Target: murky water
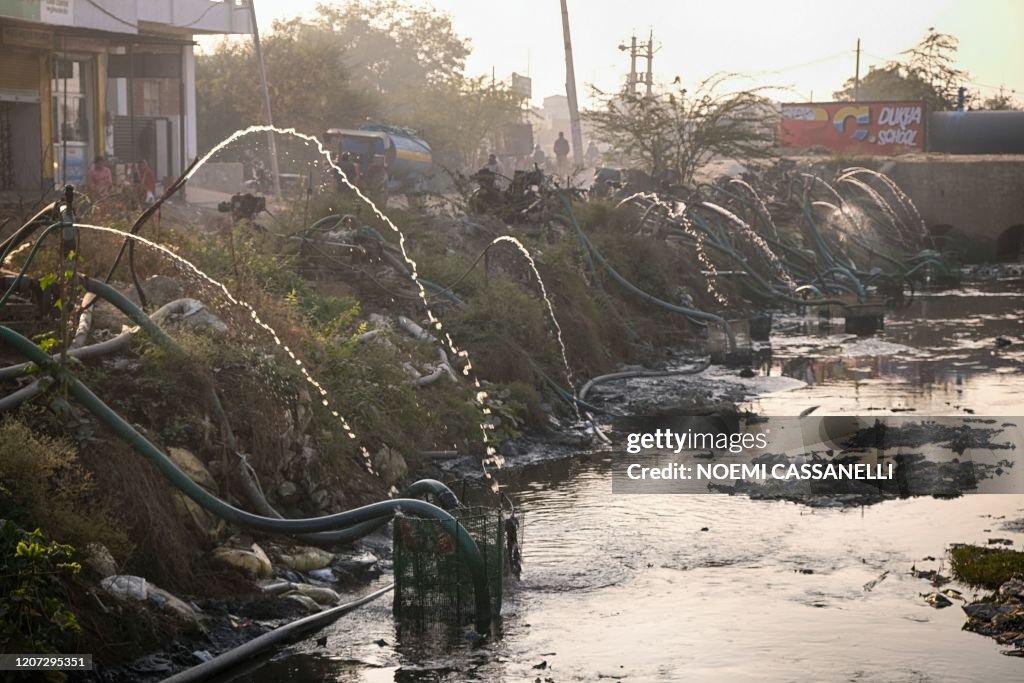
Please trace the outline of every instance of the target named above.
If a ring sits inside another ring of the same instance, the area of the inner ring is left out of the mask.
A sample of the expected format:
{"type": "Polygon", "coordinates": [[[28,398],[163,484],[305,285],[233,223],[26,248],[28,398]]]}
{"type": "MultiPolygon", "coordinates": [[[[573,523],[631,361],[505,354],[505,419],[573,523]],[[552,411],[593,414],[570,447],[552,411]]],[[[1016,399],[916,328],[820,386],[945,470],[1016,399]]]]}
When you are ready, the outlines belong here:
{"type": "MultiPolygon", "coordinates": [[[[1024,495],[969,495],[953,500],[921,498],[888,502],[862,509],[811,509],[795,504],[716,495],[611,495],[610,452],[533,465],[504,473],[503,479],[526,516],[523,580],[507,591],[499,639],[477,648],[458,636],[428,639],[396,631],[387,598],[341,620],[329,629],[326,648],[307,642],[281,654],[253,674],[257,680],[416,681],[589,681],[606,680],[655,681],[1008,681],[1024,679],[1023,660],[1003,656],[995,641],[960,630],[965,618],[958,606],[936,611],[922,600],[931,585],[908,574],[912,566],[949,571],[943,559],[948,544],[1009,537],[1020,548],[1024,535],[1001,528],[1005,521],[1024,517],[1024,495]]],[[[1004,288],[1001,292],[922,296],[907,310],[887,316],[884,334],[861,341],[793,319],[779,321],[793,330],[773,340],[776,354],[761,370],[807,381],[805,388],[759,399],[752,404],[762,414],[793,415],[814,404],[828,412],[886,412],[893,408],[915,408],[918,415],[1018,414],[1024,403],[1024,352],[1019,341],[1022,293],[1004,288]],[[1010,336],[1018,343],[1003,349],[995,344],[995,337],[1010,336]]]]}

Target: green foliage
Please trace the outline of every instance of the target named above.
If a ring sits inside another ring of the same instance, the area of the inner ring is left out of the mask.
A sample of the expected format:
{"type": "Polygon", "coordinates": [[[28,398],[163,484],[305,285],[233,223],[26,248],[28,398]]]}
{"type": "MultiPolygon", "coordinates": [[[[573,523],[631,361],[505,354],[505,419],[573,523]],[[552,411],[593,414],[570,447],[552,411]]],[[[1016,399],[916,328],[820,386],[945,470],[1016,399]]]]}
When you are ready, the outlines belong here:
{"type": "MultiPolygon", "coordinates": [[[[412,128],[425,136],[440,166],[461,168],[475,163],[477,151],[486,138],[497,139],[504,124],[519,121],[522,100],[503,86],[490,85],[489,79],[467,77],[464,68],[470,42],[457,35],[447,13],[401,0],[352,1],[320,6],[313,17],[274,22],[272,31],[261,37],[275,124],[318,135],[330,127],[359,127],[371,120],[412,128]]],[[[198,55],[196,71],[200,147],[209,148],[237,129],[262,121],[262,99],[253,92],[257,77],[255,56],[249,41],[226,40],[211,53],[198,55]]]]}
{"type": "Polygon", "coordinates": [[[1024,552],[1005,549],[998,549],[969,545],[955,545],[950,549],[951,567],[955,578],[968,584],[995,590],[1015,575],[1024,576],[1024,552]]]}
{"type": "MultiPolygon", "coordinates": [[[[847,80],[843,88],[833,94],[837,101],[852,101],[856,98],[862,101],[924,100],[932,111],[951,110],[957,103],[959,87],[966,84],[970,75],[954,66],[959,43],[956,37],[930,28],[924,38],[914,47],[902,53],[906,58],[889,62],[880,67],[872,67],[860,82],[859,91],[853,78],[847,80]]],[[[973,95],[966,93],[965,104],[970,104],[973,95]]]]}
{"type": "Polygon", "coordinates": [[[1004,87],[1000,87],[999,91],[984,99],[981,104],[981,109],[995,111],[1019,110],[1024,109],[1024,106],[1014,98],[1014,91],[1007,92],[1004,87]]]}
{"type": "Polygon", "coordinates": [[[774,110],[760,93],[761,89],[732,91],[723,90],[727,76],[717,75],[704,80],[692,94],[685,89],[650,96],[626,92],[607,94],[595,91],[601,102],[599,108],[584,113],[584,118],[593,125],[595,138],[612,146],[611,156],[618,157],[622,164],[640,166],[653,177],[688,184],[699,167],[714,156],[723,156],[740,160],[769,156],[774,138],[774,110]]]}
{"type": "MultiPolygon", "coordinates": [[[[40,529],[27,533],[10,520],[0,518],[0,652],[14,653],[57,654],[66,650],[71,636],[81,630],[74,613],[69,609],[61,577],[77,575],[81,568],[73,559],[74,550],[71,546],[46,540],[40,529]]],[[[60,677],[51,680],[64,680],[60,677]]]]}

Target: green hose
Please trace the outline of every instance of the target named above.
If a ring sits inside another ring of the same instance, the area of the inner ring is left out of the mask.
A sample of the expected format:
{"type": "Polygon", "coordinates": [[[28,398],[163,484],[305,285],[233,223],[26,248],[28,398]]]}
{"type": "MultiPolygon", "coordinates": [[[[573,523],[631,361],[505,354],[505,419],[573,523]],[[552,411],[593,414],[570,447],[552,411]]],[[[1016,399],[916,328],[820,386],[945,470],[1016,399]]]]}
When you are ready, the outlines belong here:
{"type": "Polygon", "coordinates": [[[410,499],[396,499],[369,504],[349,511],[319,517],[299,519],[276,519],[253,514],[235,507],[204,489],[187,476],[176,464],[65,369],[56,365],[49,355],[23,336],[4,326],[0,326],[0,343],[14,349],[64,382],[73,396],[118,436],[153,463],[174,486],[206,510],[231,523],[270,533],[295,534],[340,529],[390,516],[399,510],[438,520],[465,556],[474,582],[477,629],[483,632],[490,626],[490,599],[484,562],[476,543],[455,517],[438,507],[420,500],[410,499]]]}
{"type": "Polygon", "coordinates": [[[560,198],[569,220],[585,249],[591,253],[594,257],[622,287],[642,298],[662,308],[699,320],[717,323],[723,327],[728,341],[730,352],[735,352],[737,348],[736,338],[728,322],[720,316],[702,311],[675,305],[660,299],[638,288],[627,280],[613,268],[588,239],[578,224],[570,203],[563,193],[560,198]]]}

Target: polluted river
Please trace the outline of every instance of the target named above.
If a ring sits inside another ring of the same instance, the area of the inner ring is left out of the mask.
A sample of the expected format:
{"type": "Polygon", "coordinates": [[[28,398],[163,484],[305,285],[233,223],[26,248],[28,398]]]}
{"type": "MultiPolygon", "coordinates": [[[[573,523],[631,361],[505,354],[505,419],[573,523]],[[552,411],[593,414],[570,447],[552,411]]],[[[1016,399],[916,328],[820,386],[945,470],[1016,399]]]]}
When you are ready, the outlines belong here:
{"type": "MultiPolygon", "coordinates": [[[[573,681],[622,680],[647,681],[960,681],[1020,679],[1022,663],[990,639],[961,630],[965,616],[957,606],[936,610],[922,598],[933,589],[911,571],[932,569],[948,574],[947,548],[954,543],[985,543],[996,537],[1023,544],[1024,494],[971,494],[949,499],[922,496],[851,507],[829,508],[719,494],[665,495],[612,495],[610,463],[623,455],[616,446],[518,466],[514,457],[497,476],[524,515],[522,579],[507,586],[497,638],[481,645],[467,640],[462,632],[426,633],[396,628],[388,601],[377,601],[326,629],[326,642],[304,641],[253,667],[246,675],[255,681],[324,680],[360,682],[464,680],[573,681]]],[[[1020,281],[976,283],[959,290],[921,293],[904,309],[887,313],[884,331],[867,339],[844,334],[840,325],[814,317],[785,317],[775,320],[770,355],[764,355],[756,376],[746,380],[749,410],[775,416],[796,415],[812,407],[831,414],[890,414],[903,411],[920,417],[962,415],[1013,416],[1024,403],[1021,349],[1000,348],[997,338],[1019,333],[1024,290],[1020,281]]],[[[616,388],[623,393],[651,390],[652,379],[631,379],[616,388]]],[[[976,591],[954,584],[967,597],[976,591]]]]}
{"type": "Polygon", "coordinates": [[[881,171],[816,160],[776,160],[741,178],[725,176],[675,194],[616,186],[614,196],[587,195],[538,169],[522,170],[502,195],[486,185],[433,197],[404,196],[401,208],[350,179],[320,139],[288,129],[252,125],[217,144],[128,227],[89,207],[77,216],[74,187],[0,242],[0,358],[3,476],[43,482],[9,511],[26,517],[3,527],[12,558],[39,544],[38,517],[74,542],[48,548],[49,574],[74,573],[72,608],[89,629],[48,634],[61,647],[97,648],[99,668],[80,680],[396,681],[954,681],[1019,679],[1024,640],[1024,582],[997,562],[1021,562],[1024,537],[1024,471],[1014,466],[1024,394],[1021,324],[1024,284],[1018,267],[972,268],[932,236],[913,202],[881,171]],[[281,155],[307,184],[306,194],[268,199],[237,193],[211,211],[167,202],[217,154],[265,133],[279,136],[281,155]],[[731,440],[770,435],[746,463],[760,467],[888,467],[889,477],[848,475],[833,488],[709,475],[706,480],[624,486],[625,467],[700,471],[740,460],[731,440]],[[726,446],[630,449],[662,424],[712,425],[726,446]],[[56,477],[67,470],[83,472],[80,491],[56,477]],[[95,496],[91,477],[119,496],[95,496]]]}

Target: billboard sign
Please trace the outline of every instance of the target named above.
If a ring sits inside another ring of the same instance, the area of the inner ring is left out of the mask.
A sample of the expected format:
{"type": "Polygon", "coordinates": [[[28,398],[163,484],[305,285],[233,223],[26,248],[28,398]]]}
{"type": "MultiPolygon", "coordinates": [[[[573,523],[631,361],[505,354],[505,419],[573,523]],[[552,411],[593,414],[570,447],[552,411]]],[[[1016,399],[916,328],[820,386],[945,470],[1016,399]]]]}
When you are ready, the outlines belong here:
{"type": "Polygon", "coordinates": [[[781,146],[792,149],[806,149],[819,145],[835,152],[881,155],[890,155],[925,150],[926,107],[922,101],[890,101],[886,102],[824,103],[782,104],[779,138],[781,146]]]}

